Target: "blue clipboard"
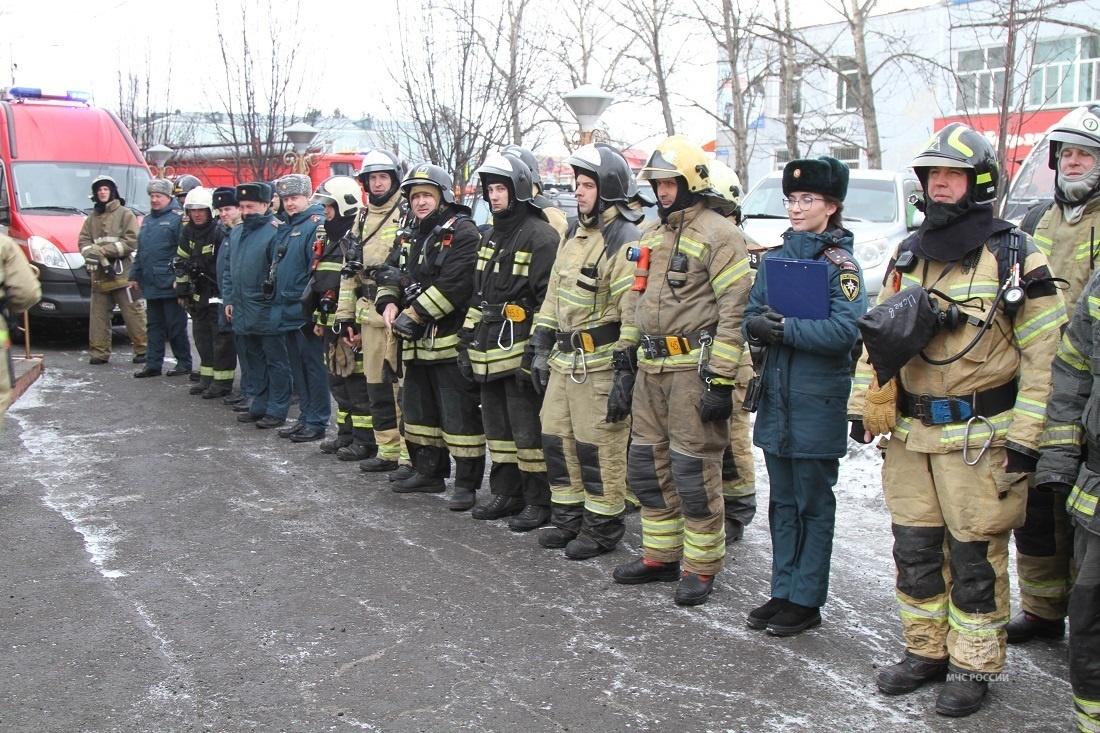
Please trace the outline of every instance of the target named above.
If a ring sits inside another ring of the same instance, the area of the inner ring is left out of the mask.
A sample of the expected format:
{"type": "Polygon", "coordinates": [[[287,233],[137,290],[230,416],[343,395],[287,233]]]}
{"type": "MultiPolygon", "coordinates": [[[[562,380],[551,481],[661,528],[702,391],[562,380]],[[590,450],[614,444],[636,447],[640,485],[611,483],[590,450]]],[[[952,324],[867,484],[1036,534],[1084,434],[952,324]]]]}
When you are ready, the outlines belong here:
{"type": "Polygon", "coordinates": [[[828,264],[823,260],[808,260],[766,257],[764,261],[768,292],[768,305],[785,317],[815,320],[821,320],[830,318],[830,293],[828,264]]]}

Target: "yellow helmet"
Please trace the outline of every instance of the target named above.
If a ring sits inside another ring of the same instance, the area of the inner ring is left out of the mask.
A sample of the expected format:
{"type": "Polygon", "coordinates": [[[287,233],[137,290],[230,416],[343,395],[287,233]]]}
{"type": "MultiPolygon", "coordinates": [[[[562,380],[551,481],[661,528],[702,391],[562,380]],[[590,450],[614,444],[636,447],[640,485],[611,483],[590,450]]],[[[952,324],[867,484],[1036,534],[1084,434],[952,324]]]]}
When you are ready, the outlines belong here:
{"type": "Polygon", "coordinates": [[[710,162],[710,182],[715,191],[724,199],[736,205],[740,205],[740,197],[742,193],[740,181],[735,171],[722,161],[715,159],[710,162]]]}
{"type": "Polygon", "coordinates": [[[661,142],[654,151],[638,176],[640,180],[654,180],[671,178],[679,176],[684,178],[690,192],[701,192],[711,188],[709,163],[702,149],[684,136],[672,136],[661,142]]]}

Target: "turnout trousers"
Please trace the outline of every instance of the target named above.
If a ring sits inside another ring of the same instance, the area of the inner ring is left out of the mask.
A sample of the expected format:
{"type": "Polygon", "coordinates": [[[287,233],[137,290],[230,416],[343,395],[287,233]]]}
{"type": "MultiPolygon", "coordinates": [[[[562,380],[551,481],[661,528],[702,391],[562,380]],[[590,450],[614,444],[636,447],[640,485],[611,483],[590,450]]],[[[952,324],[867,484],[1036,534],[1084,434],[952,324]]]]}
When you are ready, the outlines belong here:
{"type": "Polygon", "coordinates": [[[896,591],[907,651],[930,659],[949,659],[955,666],[971,672],[995,673],[1003,670],[1006,654],[1005,626],[1009,617],[1008,541],[1012,529],[1023,524],[1026,499],[1026,475],[1002,473],[1006,453],[1003,447],[988,448],[973,467],[965,465],[961,450],[937,455],[907,450],[906,443],[895,436],[889,441],[882,473],[885,499],[891,514],[896,570],[896,591]]]}
{"type": "Polygon", "coordinates": [[[117,304],[123,318],[128,335],[133,344],[135,356],[145,356],[147,347],[146,311],[142,302],[133,296],[133,289],[126,287],[103,292],[92,289],[90,299],[89,328],[89,346],[90,356],[94,358],[109,359],[112,351],[112,335],[111,328],[113,309],[117,304]]]}
{"type": "Polygon", "coordinates": [[[356,350],[354,369],[352,373],[346,376],[337,375],[333,370],[335,366],[331,361],[332,348],[342,335],[329,327],[324,327],[322,338],[328,369],[328,387],[337,408],[336,414],[337,434],[344,444],[368,447],[375,444],[373,425],[366,380],[363,369],[363,354],[361,350],[356,350]]]}
{"type": "Polygon", "coordinates": [[[551,497],[551,523],[560,529],[588,535],[607,548],[615,547],[625,532],[624,518],[626,495],[626,458],[630,435],[630,419],[615,423],[606,422],[607,402],[612,380],[612,371],[589,372],[579,385],[568,374],[551,371],[541,411],[543,449],[551,497]]]}
{"type": "Polygon", "coordinates": [[[237,357],[233,334],[220,329],[217,306],[196,306],[192,313],[192,336],[200,361],[200,385],[208,387],[212,385],[228,389],[232,387],[237,361],[237,357]]]}
{"type": "Polygon", "coordinates": [[[1016,561],[1021,608],[1028,613],[1047,620],[1058,620],[1066,616],[1075,573],[1073,560],[1074,534],[1073,524],[1066,510],[1064,498],[1051,492],[1037,492],[1029,480],[1026,515],[1023,526],[1013,531],[1017,554],[1016,561]]]}
{"type": "Polygon", "coordinates": [[[362,323],[361,330],[361,344],[363,359],[363,369],[368,401],[368,408],[373,434],[373,440],[377,445],[378,458],[394,461],[399,460],[403,451],[402,438],[399,428],[398,405],[398,386],[383,377],[383,365],[388,349],[394,348],[393,337],[386,328],[362,323]]]}
{"type": "Polygon", "coordinates": [[[656,374],[639,371],[633,394],[633,423],[628,465],[628,479],[632,490],[641,502],[642,539],[645,559],[662,562],[682,561],[683,571],[712,576],[722,569],[725,553],[724,504],[722,489],[722,456],[730,441],[728,421],[703,423],[699,418],[700,401],[705,386],[695,369],[656,374]]]}
{"type": "Polygon", "coordinates": [[[542,448],[542,431],[539,415],[543,400],[533,389],[521,390],[514,375],[509,375],[503,378],[480,384],[481,411],[487,443],[492,463],[489,478],[491,494],[505,496],[522,496],[527,505],[549,507],[551,494],[546,474],[546,465],[542,448]]]}
{"type": "Polygon", "coordinates": [[[1069,663],[1077,725],[1079,730],[1088,733],[1100,733],[1100,536],[1080,524],[1074,532],[1075,559],[1079,572],[1069,600],[1068,615],[1071,632],[1069,638],[1069,663]]]}
{"type": "Polygon", "coordinates": [[[750,432],[751,414],[741,409],[746,395],[746,388],[753,375],[751,351],[746,347],[735,379],[734,408],[730,423],[730,441],[723,455],[722,480],[726,519],[732,520],[746,526],[753,520],[757,509],[754,459],[750,432]]]}
{"type": "Polygon", "coordinates": [[[405,364],[402,409],[406,440],[412,464],[419,474],[430,477],[448,478],[450,474],[450,456],[454,457],[456,466],[454,483],[456,487],[477,490],[482,484],[485,467],[485,439],[479,407],[479,389],[463,377],[455,363],[434,363],[414,362],[405,364]]]}
{"type": "Polygon", "coordinates": [[[820,608],[827,598],[835,520],[836,502],[833,489],[838,477],[839,459],[806,459],[782,457],[764,452],[770,482],[769,519],[773,553],[771,591],[772,597],[786,599],[804,606],[820,608]]]}

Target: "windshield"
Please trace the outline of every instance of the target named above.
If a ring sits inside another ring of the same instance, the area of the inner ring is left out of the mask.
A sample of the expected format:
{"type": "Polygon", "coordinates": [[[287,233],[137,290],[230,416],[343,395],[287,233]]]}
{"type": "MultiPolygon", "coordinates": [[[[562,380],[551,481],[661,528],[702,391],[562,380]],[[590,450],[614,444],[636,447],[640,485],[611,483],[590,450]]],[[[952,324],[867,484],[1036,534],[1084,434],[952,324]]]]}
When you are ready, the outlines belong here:
{"type": "Polygon", "coordinates": [[[1021,202],[1034,203],[1041,199],[1053,197],[1055,178],[1055,171],[1049,167],[1049,140],[1045,138],[1034,147],[1025,160],[1014,180],[1007,200],[1013,202],[1021,202]]]}
{"type": "Polygon", "coordinates": [[[139,166],[115,164],[56,162],[21,162],[12,164],[12,175],[16,196],[16,205],[19,210],[29,210],[46,214],[70,212],[75,209],[85,211],[91,210],[93,203],[90,197],[92,180],[99,175],[109,175],[117,182],[120,196],[125,200],[127,205],[142,214],[149,213],[149,202],[145,186],[151,178],[148,170],[139,166]]]}
{"type": "MultiPolygon", "coordinates": [[[[895,182],[890,180],[858,179],[854,178],[849,181],[849,187],[844,203],[843,219],[883,223],[891,222],[897,219],[898,196],[895,182]]],[[[743,217],[777,218],[787,219],[787,212],[782,200],[781,178],[767,178],[744,199],[742,206],[743,217]]]]}

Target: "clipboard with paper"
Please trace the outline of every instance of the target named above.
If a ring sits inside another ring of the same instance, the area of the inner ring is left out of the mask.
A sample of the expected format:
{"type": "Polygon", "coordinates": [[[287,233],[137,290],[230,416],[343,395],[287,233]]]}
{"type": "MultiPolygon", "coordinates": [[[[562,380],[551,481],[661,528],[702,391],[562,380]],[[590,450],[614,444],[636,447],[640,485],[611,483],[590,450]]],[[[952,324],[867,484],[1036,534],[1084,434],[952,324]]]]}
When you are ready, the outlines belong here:
{"type": "Polygon", "coordinates": [[[765,257],[764,264],[767,280],[768,305],[785,317],[814,320],[828,319],[831,313],[830,300],[829,269],[825,260],[811,260],[765,257]]]}

